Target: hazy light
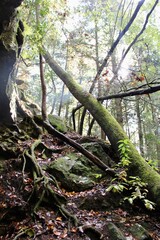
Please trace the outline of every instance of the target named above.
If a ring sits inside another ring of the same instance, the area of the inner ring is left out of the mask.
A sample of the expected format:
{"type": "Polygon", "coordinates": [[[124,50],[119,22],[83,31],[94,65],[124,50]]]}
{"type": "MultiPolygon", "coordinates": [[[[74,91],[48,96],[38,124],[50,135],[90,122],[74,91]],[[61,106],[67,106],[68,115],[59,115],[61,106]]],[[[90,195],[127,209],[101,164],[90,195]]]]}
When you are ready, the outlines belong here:
{"type": "Polygon", "coordinates": [[[75,7],[79,5],[80,1],[81,0],[67,0],[67,2],[69,6],[74,8],[75,7]]]}

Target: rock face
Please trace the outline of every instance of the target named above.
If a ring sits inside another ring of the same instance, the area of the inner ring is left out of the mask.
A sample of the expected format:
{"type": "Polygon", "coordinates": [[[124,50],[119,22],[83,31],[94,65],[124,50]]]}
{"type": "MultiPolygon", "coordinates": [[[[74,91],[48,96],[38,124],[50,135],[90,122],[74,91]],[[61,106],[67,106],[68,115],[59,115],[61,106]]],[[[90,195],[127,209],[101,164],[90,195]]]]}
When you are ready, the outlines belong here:
{"type": "Polygon", "coordinates": [[[138,240],[152,240],[152,238],[147,230],[139,224],[137,223],[130,228],[130,230],[131,234],[138,240]]]}
{"type": "Polygon", "coordinates": [[[48,166],[48,171],[55,176],[57,180],[61,182],[62,186],[68,190],[73,191],[80,191],[91,188],[95,183],[100,178],[103,176],[103,172],[97,167],[88,161],[88,159],[79,154],[73,153],[72,153],[57,159],[52,163],[48,166]]]}
{"type": "Polygon", "coordinates": [[[116,225],[112,223],[108,223],[106,226],[107,229],[110,237],[110,239],[115,240],[126,240],[126,239],[122,232],[116,225]]]}
{"type": "MultiPolygon", "coordinates": [[[[104,176],[104,172],[102,171],[85,157],[82,155],[78,153],[71,153],[63,157],[57,159],[49,165],[48,170],[48,171],[56,177],[58,181],[60,181],[63,187],[71,191],[81,191],[90,188],[104,176]]],[[[86,143],[81,145],[85,148],[93,153],[99,157],[104,161],[104,163],[108,165],[110,160],[110,157],[104,152],[102,147],[97,143],[86,143]]]]}
{"type": "Polygon", "coordinates": [[[16,57],[17,57],[16,53],[18,48],[18,42],[16,41],[16,37],[18,33],[18,13],[16,8],[21,4],[22,0],[2,0],[4,1],[0,1],[0,74],[0,86],[1,84],[0,91],[0,110],[1,112],[0,123],[9,124],[13,123],[12,122],[11,112],[13,108],[12,107],[10,108],[11,88],[10,86],[12,81],[10,81],[11,77],[11,73],[13,72],[14,66],[16,62],[16,57]]]}

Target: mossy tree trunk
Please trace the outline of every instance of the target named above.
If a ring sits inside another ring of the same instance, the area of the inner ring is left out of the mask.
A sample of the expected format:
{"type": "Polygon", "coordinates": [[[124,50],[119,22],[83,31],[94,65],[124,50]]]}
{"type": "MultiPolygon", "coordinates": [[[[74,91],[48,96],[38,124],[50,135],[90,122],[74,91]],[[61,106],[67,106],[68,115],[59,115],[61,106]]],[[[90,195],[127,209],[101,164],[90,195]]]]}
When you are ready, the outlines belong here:
{"type": "MultiPolygon", "coordinates": [[[[109,111],[102,106],[92,95],[87,92],[67,73],[60,67],[50,55],[49,53],[45,51],[44,57],[49,65],[52,69],[60,78],[66,85],[70,91],[74,96],[85,108],[89,110],[89,111],[101,127],[107,136],[114,150],[118,153],[118,141],[129,138],[124,132],[121,127],[115,119],[109,112],[109,111]]],[[[144,182],[148,183],[148,187],[150,194],[151,199],[154,200],[160,207],[160,175],[151,168],[144,159],[139,153],[131,142],[129,140],[129,146],[130,150],[129,155],[131,163],[129,167],[129,174],[134,175],[138,175],[144,182]]]]}
{"type": "Polygon", "coordinates": [[[8,88],[10,83],[9,81],[16,62],[19,45],[18,44],[18,33],[19,23],[17,17],[17,8],[21,3],[24,0],[2,0],[4,1],[0,1],[0,123],[11,123],[12,121],[10,107],[10,97],[7,92],[7,88],[8,88]]]}

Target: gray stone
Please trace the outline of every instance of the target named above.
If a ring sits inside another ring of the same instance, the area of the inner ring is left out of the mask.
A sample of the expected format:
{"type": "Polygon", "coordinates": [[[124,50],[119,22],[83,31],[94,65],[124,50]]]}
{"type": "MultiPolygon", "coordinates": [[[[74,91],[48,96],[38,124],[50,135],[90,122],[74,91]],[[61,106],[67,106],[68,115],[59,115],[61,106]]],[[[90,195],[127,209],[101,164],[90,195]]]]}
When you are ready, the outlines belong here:
{"type": "Polygon", "coordinates": [[[109,223],[106,225],[107,231],[108,229],[109,239],[112,240],[126,240],[126,238],[123,234],[121,230],[114,224],[113,223],[109,223]]]}
{"type": "MultiPolygon", "coordinates": [[[[82,146],[89,151],[90,151],[96,156],[102,160],[107,166],[111,166],[113,163],[113,162],[109,156],[103,149],[101,145],[97,142],[90,142],[88,143],[83,143],[82,146]]],[[[110,146],[111,145],[106,143],[106,147],[110,146]]]]}
{"type": "Polygon", "coordinates": [[[57,159],[49,165],[47,171],[49,172],[56,177],[57,180],[61,182],[62,186],[69,190],[74,191],[80,191],[85,190],[90,188],[102,177],[104,173],[96,166],[90,162],[89,161],[86,157],[85,157],[80,154],[72,153],[57,159]]]}
{"type": "Polygon", "coordinates": [[[131,234],[138,240],[151,240],[153,239],[150,235],[148,231],[139,224],[137,223],[130,228],[130,230],[131,234]]]}

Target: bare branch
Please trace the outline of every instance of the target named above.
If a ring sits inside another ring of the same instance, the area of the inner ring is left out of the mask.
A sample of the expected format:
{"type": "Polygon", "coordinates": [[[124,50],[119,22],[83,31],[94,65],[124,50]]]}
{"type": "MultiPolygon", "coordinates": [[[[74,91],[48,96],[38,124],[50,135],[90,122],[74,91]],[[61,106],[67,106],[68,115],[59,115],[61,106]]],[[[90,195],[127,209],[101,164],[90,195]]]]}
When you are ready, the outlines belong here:
{"type": "MultiPolygon", "coordinates": [[[[158,86],[151,87],[144,89],[145,88],[138,90],[134,90],[125,92],[112,95],[100,97],[96,99],[99,101],[107,100],[117,98],[123,98],[125,97],[138,95],[149,94],[159,91],[160,91],[160,85],[156,85],[158,86]]],[[[72,110],[72,115],[74,119],[75,112],[80,109],[84,105],[80,104],[72,110]]],[[[145,86],[149,84],[144,84],[146,85],[142,85],[145,86]]],[[[138,89],[141,87],[136,88],[138,89]]],[[[150,84],[151,86],[151,83],[150,84]]]]}
{"type": "Polygon", "coordinates": [[[150,94],[155,92],[160,91],[160,85],[159,85],[145,89],[143,89],[135,91],[131,91],[117,94],[106,96],[97,98],[97,100],[101,101],[104,100],[119,98],[125,98],[123,97],[133,96],[146,94],[150,94]]]}
{"type": "Polygon", "coordinates": [[[156,0],[153,6],[147,15],[143,26],[140,32],[139,32],[131,43],[126,50],[123,55],[121,59],[115,72],[116,74],[120,68],[120,67],[126,56],[130,50],[133,45],[137,42],[138,38],[142,35],[145,30],[148,23],[149,18],[152,13],[154,10],[159,1],[160,0],[156,0]]]}
{"type": "Polygon", "coordinates": [[[112,45],[108,53],[99,69],[96,75],[89,92],[92,93],[93,90],[96,82],[99,77],[101,74],[105,66],[106,66],[109,59],[112,54],[120,41],[122,38],[126,33],[127,32],[134,21],[141,7],[145,1],[146,0],[143,0],[139,1],[135,10],[132,16],[127,24],[124,28],[119,34],[117,38],[112,45]]]}

